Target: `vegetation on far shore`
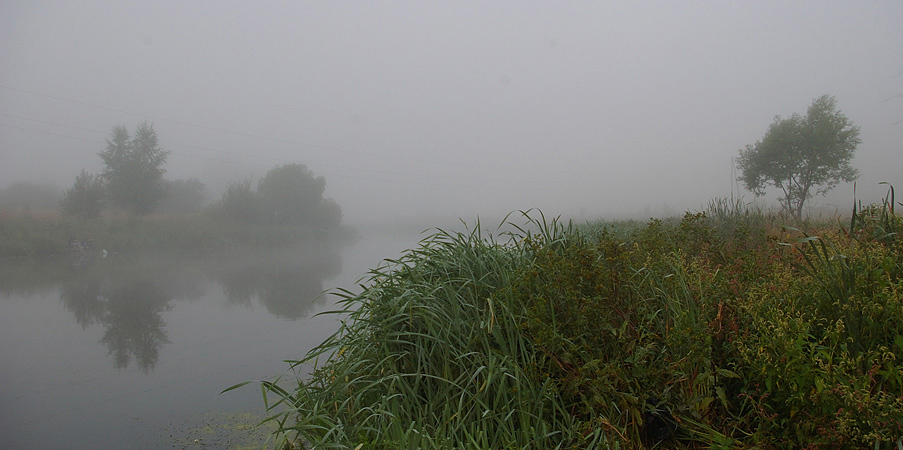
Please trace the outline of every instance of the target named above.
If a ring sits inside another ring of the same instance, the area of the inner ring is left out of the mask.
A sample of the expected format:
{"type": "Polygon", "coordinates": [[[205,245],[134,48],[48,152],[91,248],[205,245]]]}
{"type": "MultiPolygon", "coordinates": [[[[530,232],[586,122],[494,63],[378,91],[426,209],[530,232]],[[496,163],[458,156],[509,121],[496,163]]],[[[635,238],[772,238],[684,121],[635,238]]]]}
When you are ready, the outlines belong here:
{"type": "Polygon", "coordinates": [[[189,215],[168,215],[164,214],[136,217],[125,214],[104,216],[96,219],[88,219],[62,216],[54,212],[39,212],[0,215],[0,257],[28,257],[69,254],[75,252],[96,252],[175,251],[234,248],[246,246],[257,247],[274,247],[302,243],[311,239],[334,239],[344,241],[355,239],[355,230],[339,224],[326,230],[287,224],[252,224],[222,219],[214,211],[189,215]]]}
{"type": "MultiPolygon", "coordinates": [[[[101,208],[102,192],[76,197],[90,200],[74,202],[81,207],[74,208],[71,193],[79,184],[60,202],[60,208],[52,209],[53,195],[39,185],[20,183],[0,190],[7,198],[0,206],[0,257],[40,256],[87,252],[174,251],[244,247],[276,247],[302,243],[311,239],[345,241],[354,240],[356,231],[342,224],[342,210],[336,202],[323,196],[326,183],[322,177],[316,177],[302,164],[288,164],[273,168],[260,181],[256,190],[249,180],[232,183],[219,200],[205,206],[202,182],[195,180],[176,180],[168,184],[167,195],[155,214],[140,214],[110,205],[101,208]],[[72,211],[92,212],[83,215],[72,211]],[[30,202],[35,202],[37,208],[32,208],[30,202]]],[[[83,173],[78,178],[82,181],[92,177],[83,173]]]]}
{"type": "Polygon", "coordinates": [[[499,238],[482,234],[479,223],[470,233],[436,232],[400,258],[374,270],[361,294],[340,290],[342,328],[300,360],[291,362],[293,376],[260,382],[265,401],[284,443],[303,441],[318,448],[379,449],[412,448],[546,449],[557,448],[898,448],[903,437],[903,238],[903,220],[894,214],[893,190],[882,203],[854,209],[852,218],[833,226],[785,228],[778,218],[730,201],[716,201],[704,212],[627,228],[601,223],[578,227],[527,215],[528,224],[499,238]]]}
{"type": "Polygon", "coordinates": [[[175,250],[248,246],[279,246],[295,244],[312,239],[336,238],[346,240],[354,236],[353,230],[341,225],[343,211],[334,200],[324,197],[326,179],[316,175],[303,164],[285,164],[274,167],[253,186],[250,178],[231,183],[218,201],[206,203],[205,185],[196,178],[166,180],[164,167],[169,152],[161,148],[153,125],[144,122],[131,135],[125,126],[114,126],[105,150],[99,153],[105,169],[99,176],[82,170],[71,187],[63,193],[56,188],[20,181],[0,189],[0,256],[36,256],[88,251],[175,250]]]}
{"type": "Polygon", "coordinates": [[[232,183],[219,200],[205,205],[204,185],[195,179],[167,181],[166,195],[153,213],[138,213],[104,202],[108,188],[98,178],[84,172],[77,179],[74,187],[61,199],[48,187],[26,183],[17,183],[0,190],[0,257],[44,256],[80,252],[95,252],[170,251],[231,248],[244,246],[273,247],[302,243],[312,239],[346,241],[356,238],[355,230],[342,224],[342,210],[334,200],[323,197],[326,181],[300,164],[287,164],[273,168],[260,180],[255,190],[250,179],[232,183]]]}

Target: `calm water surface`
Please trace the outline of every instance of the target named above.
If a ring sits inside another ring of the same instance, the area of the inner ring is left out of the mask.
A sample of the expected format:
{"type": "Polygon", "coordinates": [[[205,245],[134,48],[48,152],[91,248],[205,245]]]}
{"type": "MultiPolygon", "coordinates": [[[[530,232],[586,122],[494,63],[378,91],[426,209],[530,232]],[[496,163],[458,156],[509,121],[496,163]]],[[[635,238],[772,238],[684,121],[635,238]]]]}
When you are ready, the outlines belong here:
{"type": "Polygon", "coordinates": [[[286,371],[285,359],[298,359],[336,329],[335,318],[312,316],[334,307],[335,298],[321,292],[338,287],[352,288],[369,269],[415,245],[420,236],[414,234],[363,236],[357,244],[346,246],[313,243],[296,248],[189,255],[78,255],[38,260],[0,260],[0,449],[62,448],[203,448],[205,443],[186,441],[185,428],[208,412],[260,411],[260,391],[254,385],[219,396],[221,390],[241,381],[273,377],[286,371]]]}

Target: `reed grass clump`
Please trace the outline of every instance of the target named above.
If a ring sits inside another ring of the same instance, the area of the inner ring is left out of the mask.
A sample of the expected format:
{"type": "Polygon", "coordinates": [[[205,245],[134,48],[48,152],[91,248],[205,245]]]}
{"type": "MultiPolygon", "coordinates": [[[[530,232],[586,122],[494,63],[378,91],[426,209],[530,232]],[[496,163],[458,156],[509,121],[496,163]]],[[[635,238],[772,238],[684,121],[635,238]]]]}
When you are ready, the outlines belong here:
{"type": "Polygon", "coordinates": [[[676,220],[653,220],[626,233],[614,224],[580,227],[530,216],[501,242],[477,228],[465,233],[436,232],[400,258],[373,271],[359,294],[340,290],[340,330],[303,358],[291,363],[293,376],[260,382],[265,402],[283,443],[304,442],[316,448],[627,448],[894,448],[903,445],[903,261],[898,234],[903,228],[887,203],[855,209],[849,226],[838,230],[781,228],[772,218],[738,204],[721,204],[676,220]]]}
{"type": "Polygon", "coordinates": [[[301,360],[292,362],[295,369],[314,362],[315,370],[297,389],[284,389],[277,380],[262,383],[268,407],[288,406],[284,412],[273,417],[289,437],[301,436],[320,447],[353,448],[361,444],[374,448],[549,448],[569,437],[570,415],[558,408],[550,383],[530,377],[523,368],[533,365],[535,356],[520,328],[510,289],[526,256],[511,243],[503,244],[482,237],[478,228],[470,233],[437,232],[403,257],[371,272],[370,285],[359,295],[341,292],[343,321],[339,331],[301,360]]]}

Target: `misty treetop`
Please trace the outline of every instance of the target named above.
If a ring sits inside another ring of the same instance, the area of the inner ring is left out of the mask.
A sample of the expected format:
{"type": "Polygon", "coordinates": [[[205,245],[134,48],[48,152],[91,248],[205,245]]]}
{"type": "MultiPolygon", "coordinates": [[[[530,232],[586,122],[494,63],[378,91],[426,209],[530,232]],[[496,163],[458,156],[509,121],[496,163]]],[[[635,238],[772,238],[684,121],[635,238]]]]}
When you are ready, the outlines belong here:
{"type": "Polygon", "coordinates": [[[77,176],[73,187],[67,190],[63,198],[60,202],[60,206],[62,213],[70,216],[78,216],[86,218],[96,218],[100,217],[103,207],[103,202],[105,193],[103,181],[99,176],[93,175],[82,169],[82,172],[77,176]]]}
{"type": "Polygon", "coordinates": [[[239,222],[281,225],[294,225],[317,229],[327,229],[335,227],[341,223],[342,213],[340,206],[333,200],[323,197],[327,181],[321,176],[316,176],[305,165],[292,163],[279,166],[272,169],[259,181],[256,191],[252,189],[250,179],[232,183],[227,189],[218,205],[218,209],[225,217],[239,222]]]}
{"type": "Polygon", "coordinates": [[[811,103],[805,116],[794,114],[786,120],[777,115],[761,140],[740,150],[738,166],[742,174],[740,180],[757,196],[765,195],[765,187],[774,186],[784,193],[780,200],[781,208],[797,219],[801,218],[805,202],[815,193],[823,195],[835,187],[840,181],[851,182],[858,178],[858,171],[850,165],[856,148],[861,141],[859,137],[860,131],[844,114],[836,109],[836,100],[833,96],[823,95],[811,103]]]}
{"type": "Polygon", "coordinates": [[[298,164],[287,164],[271,169],[258,184],[258,191],[263,201],[268,221],[278,224],[309,224],[315,219],[323,199],[326,183],[322,176],[316,178],[306,166],[298,164]]]}
{"type": "Polygon", "coordinates": [[[145,215],[153,212],[167,194],[167,186],[163,179],[165,171],[162,166],[166,161],[169,152],[159,147],[156,132],[153,127],[145,122],[136,128],[134,136],[130,138],[128,130],[123,126],[114,126],[111,138],[107,140],[107,149],[99,154],[103,160],[105,168],[101,176],[107,184],[107,193],[112,204],[138,215],[145,215]]]}
{"type": "Polygon", "coordinates": [[[206,188],[205,184],[196,178],[169,180],[165,181],[167,192],[166,196],[159,205],[156,212],[174,214],[193,214],[202,211],[207,199],[206,188]]]}

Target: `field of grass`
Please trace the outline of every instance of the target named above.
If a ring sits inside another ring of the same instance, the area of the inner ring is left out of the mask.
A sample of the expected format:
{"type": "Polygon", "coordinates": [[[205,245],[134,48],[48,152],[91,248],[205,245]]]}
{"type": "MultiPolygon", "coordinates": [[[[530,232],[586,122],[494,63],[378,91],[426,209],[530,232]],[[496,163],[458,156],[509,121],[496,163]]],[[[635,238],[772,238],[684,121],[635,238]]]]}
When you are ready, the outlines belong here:
{"type": "Polygon", "coordinates": [[[353,239],[354,231],[343,227],[337,230],[319,231],[288,225],[265,225],[240,223],[219,218],[214,215],[202,213],[191,215],[154,215],[143,217],[136,217],[125,215],[114,215],[93,219],[88,219],[62,216],[55,212],[39,212],[0,215],[0,257],[26,257],[67,254],[72,252],[70,241],[75,240],[87,251],[129,252],[140,251],[181,251],[185,250],[231,248],[244,246],[269,247],[298,243],[313,238],[321,239],[325,236],[340,239],[353,239]]]}
{"type": "Polygon", "coordinates": [[[883,203],[854,209],[851,219],[818,228],[781,226],[781,220],[731,201],[713,201],[707,211],[649,223],[569,225],[528,213],[515,232],[486,236],[478,224],[467,233],[436,232],[400,258],[373,270],[360,295],[340,290],[342,326],[333,336],[292,365],[293,375],[261,382],[264,402],[285,441],[305,441],[319,448],[415,449],[692,448],[898,448],[903,446],[903,243],[903,221],[894,214],[891,194],[883,203]]]}

